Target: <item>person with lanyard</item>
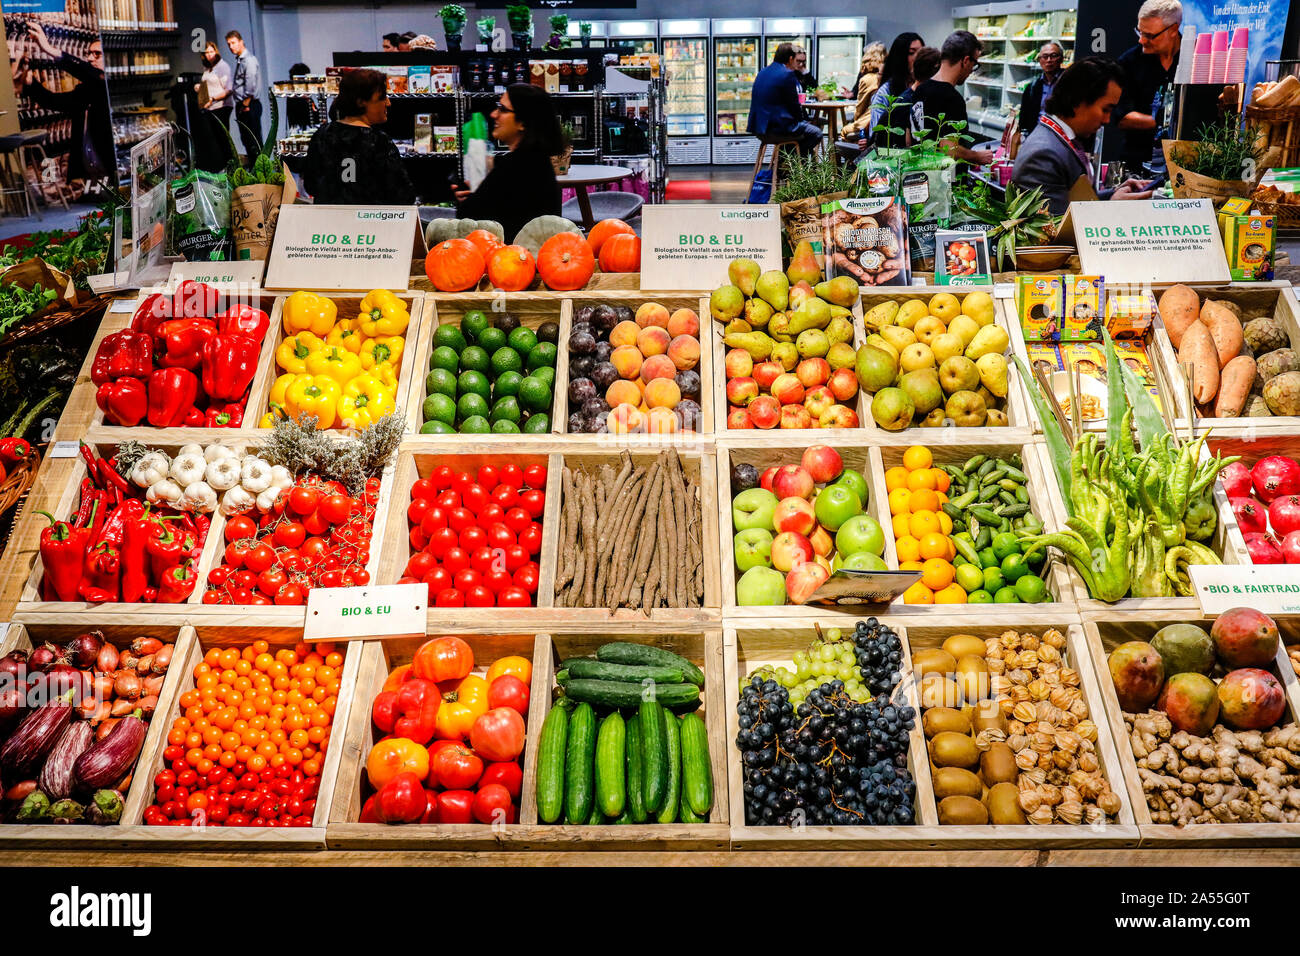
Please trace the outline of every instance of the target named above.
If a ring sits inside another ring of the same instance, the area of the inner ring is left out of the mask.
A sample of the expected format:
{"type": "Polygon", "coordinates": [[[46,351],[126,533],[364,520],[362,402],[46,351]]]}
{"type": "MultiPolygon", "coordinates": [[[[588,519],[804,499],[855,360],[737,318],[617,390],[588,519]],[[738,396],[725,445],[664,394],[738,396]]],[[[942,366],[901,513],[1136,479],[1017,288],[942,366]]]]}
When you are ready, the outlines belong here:
{"type": "Polygon", "coordinates": [[[260,65],[257,59],[247,48],[238,30],[230,30],[225,37],[228,47],[236,59],[232,87],[236,120],[247,161],[251,165],[262,146],[262,102],[260,98],[261,84],[260,65]]]}
{"type": "Polygon", "coordinates": [[[1054,41],[1048,41],[1041,46],[1037,57],[1037,61],[1042,71],[1030,84],[1023,94],[1020,115],[1020,130],[1023,136],[1027,136],[1037,124],[1041,113],[1043,103],[1047,100],[1062,72],[1064,55],[1062,46],[1054,41]]]}
{"type": "Polygon", "coordinates": [[[1121,94],[1122,71],[1114,61],[1100,57],[1089,57],[1074,64],[1061,74],[1045,104],[1039,122],[1021,146],[1014,165],[1012,181],[1023,190],[1040,189],[1052,215],[1064,215],[1071,201],[1098,199],[1144,199],[1152,196],[1147,183],[1130,179],[1116,189],[1098,195],[1092,188],[1093,170],[1091,160],[1081,144],[1107,122],[1121,94]]]}
{"type": "Polygon", "coordinates": [[[1182,7],[1179,0],[1145,0],[1138,12],[1136,32],[1139,43],[1119,56],[1119,64],[1125,72],[1122,97],[1117,110],[1118,126],[1124,133],[1123,161],[1131,171],[1140,172],[1147,163],[1156,169],[1164,169],[1161,141],[1160,118],[1166,88],[1172,84],[1178,67],[1181,38],[1182,7]]]}

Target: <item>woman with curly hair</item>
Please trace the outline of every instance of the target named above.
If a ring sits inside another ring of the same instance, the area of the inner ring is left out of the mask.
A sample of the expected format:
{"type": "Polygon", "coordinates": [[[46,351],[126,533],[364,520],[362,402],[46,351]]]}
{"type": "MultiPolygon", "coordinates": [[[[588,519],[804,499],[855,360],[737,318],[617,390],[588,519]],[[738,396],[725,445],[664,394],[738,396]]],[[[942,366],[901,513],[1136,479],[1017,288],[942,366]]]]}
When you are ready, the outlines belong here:
{"type": "Polygon", "coordinates": [[[870,126],[870,100],[879,87],[886,57],[886,46],[878,41],[867,45],[861,60],[860,69],[855,87],[856,108],[853,120],[843,128],[842,139],[855,139],[870,126]]]}

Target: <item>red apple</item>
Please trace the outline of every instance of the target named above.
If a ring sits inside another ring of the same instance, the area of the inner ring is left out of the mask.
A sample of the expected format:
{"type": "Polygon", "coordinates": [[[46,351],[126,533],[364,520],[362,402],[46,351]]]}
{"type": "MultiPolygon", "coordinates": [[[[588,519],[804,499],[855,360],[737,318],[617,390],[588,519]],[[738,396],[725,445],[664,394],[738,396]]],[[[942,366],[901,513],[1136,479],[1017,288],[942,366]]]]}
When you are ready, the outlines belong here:
{"type": "Polygon", "coordinates": [[[804,401],[805,388],[796,375],[792,373],[782,373],[772,384],[770,388],[771,395],[782,405],[800,403],[804,401]]]}
{"type": "Polygon", "coordinates": [[[808,447],[804,452],[801,459],[801,465],[810,473],[815,483],[822,484],[834,481],[843,471],[843,462],[839,453],[833,448],[827,445],[819,444],[808,447]]]}
{"type": "Polygon", "coordinates": [[[835,399],[841,402],[848,401],[858,392],[858,381],[854,369],[848,368],[841,368],[832,373],[828,381],[828,386],[835,399]]]}
{"type": "Polygon", "coordinates": [[[786,577],[786,590],[791,603],[798,604],[803,604],[813,597],[814,592],[830,577],[830,572],[822,565],[814,561],[806,563],[788,573],[786,577]]]}
{"type": "Polygon", "coordinates": [[[768,429],[775,428],[781,420],[782,413],[781,408],[776,399],[769,395],[761,395],[752,402],[748,407],[751,419],[755,427],[761,429],[768,429]]]}
{"type": "Polygon", "coordinates": [[[752,375],[754,366],[753,360],[749,353],[742,349],[731,349],[726,354],[724,364],[727,377],[731,379],[747,377],[752,375]]]}
{"type": "Polygon", "coordinates": [[[807,499],[815,492],[815,481],[809,472],[800,465],[791,465],[780,466],[774,477],[771,490],[780,498],[796,497],[807,499]]]}
{"type": "Polygon", "coordinates": [[[795,532],[783,532],[774,539],[771,548],[771,556],[772,566],[783,573],[789,572],[807,562],[813,561],[815,554],[813,546],[805,535],[795,532]]]}
{"type": "Polygon", "coordinates": [[[727,419],[727,427],[730,429],[749,429],[755,427],[746,408],[734,407],[730,409],[727,419]]]}
{"type": "Polygon", "coordinates": [[[726,387],[726,397],[729,404],[735,406],[748,406],[759,394],[759,387],[755,379],[751,377],[742,377],[729,380],[726,387]]]}
{"type": "Polygon", "coordinates": [[[818,554],[816,554],[813,559],[815,563],[821,567],[829,574],[833,573],[831,563],[828,557],[818,554]]]}
{"type": "Polygon", "coordinates": [[[760,478],[760,487],[769,491],[773,491],[773,483],[775,476],[779,470],[780,466],[770,466],[761,473],[760,478]]]}
{"type": "Polygon", "coordinates": [[[765,361],[754,366],[752,375],[762,389],[769,389],[778,376],[784,373],[784,368],[780,363],[773,361],[765,361]]]}
{"type": "Polygon", "coordinates": [[[798,429],[815,427],[812,417],[804,405],[793,404],[782,406],[780,428],[785,429],[798,429]]]}
{"type": "Polygon", "coordinates": [[[817,420],[835,404],[834,396],[826,386],[822,386],[805,393],[804,404],[813,420],[817,420]]]}
{"type": "Polygon", "coordinates": [[[808,389],[827,384],[831,376],[831,369],[828,362],[823,358],[806,358],[798,363],[795,372],[800,382],[808,389]]]}
{"type": "Polygon", "coordinates": [[[859,426],[859,421],[857,413],[843,405],[835,404],[819,418],[819,426],[825,428],[855,428],[859,426]]]}
{"type": "Polygon", "coordinates": [[[829,532],[818,524],[809,539],[816,555],[822,557],[828,556],[834,548],[834,542],[829,532]]]}
{"type": "Polygon", "coordinates": [[[816,526],[815,512],[811,503],[800,497],[785,497],[778,503],[773,516],[773,528],[778,532],[794,532],[805,536],[811,533],[816,526]]]}

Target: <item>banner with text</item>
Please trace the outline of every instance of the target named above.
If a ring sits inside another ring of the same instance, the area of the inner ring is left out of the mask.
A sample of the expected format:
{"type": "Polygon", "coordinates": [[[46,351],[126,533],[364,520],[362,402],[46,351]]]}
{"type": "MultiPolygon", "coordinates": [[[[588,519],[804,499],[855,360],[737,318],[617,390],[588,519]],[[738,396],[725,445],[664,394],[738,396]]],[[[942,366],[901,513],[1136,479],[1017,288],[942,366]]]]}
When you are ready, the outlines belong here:
{"type": "Polygon", "coordinates": [[[1060,241],[1077,245],[1083,275],[1104,275],[1108,286],[1114,283],[1229,282],[1228,266],[1213,207],[1209,198],[1112,202],[1072,202],[1061,227],[1060,241]]]}
{"type": "Polygon", "coordinates": [[[408,288],[412,255],[420,245],[419,214],[414,206],[374,206],[289,205],[281,208],[264,281],[266,289],[366,290],[380,288],[403,291],[408,288]]]}
{"type": "Polygon", "coordinates": [[[711,289],[726,282],[728,262],[737,258],[755,259],[763,271],[781,269],[781,243],[780,206],[774,205],[646,205],[642,211],[642,262],[641,285],[642,289],[665,290],[711,289]]]}

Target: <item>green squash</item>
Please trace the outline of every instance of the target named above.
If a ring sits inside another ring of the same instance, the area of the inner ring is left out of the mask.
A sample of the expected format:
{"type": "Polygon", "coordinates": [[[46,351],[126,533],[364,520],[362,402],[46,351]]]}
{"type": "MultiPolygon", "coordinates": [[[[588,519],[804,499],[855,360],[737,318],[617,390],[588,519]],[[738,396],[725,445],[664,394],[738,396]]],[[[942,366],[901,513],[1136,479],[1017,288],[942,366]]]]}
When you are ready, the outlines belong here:
{"type": "Polygon", "coordinates": [[[542,245],[554,235],[567,232],[575,233],[581,236],[583,232],[575,223],[561,216],[543,215],[530,220],[519,232],[514,239],[514,244],[522,246],[528,250],[535,260],[538,256],[542,245]]]}
{"type": "Polygon", "coordinates": [[[431,220],[426,228],[425,239],[429,249],[447,239],[467,237],[471,232],[479,229],[488,230],[504,243],[505,239],[503,226],[498,222],[490,220],[458,219],[441,218],[431,220]]]}

